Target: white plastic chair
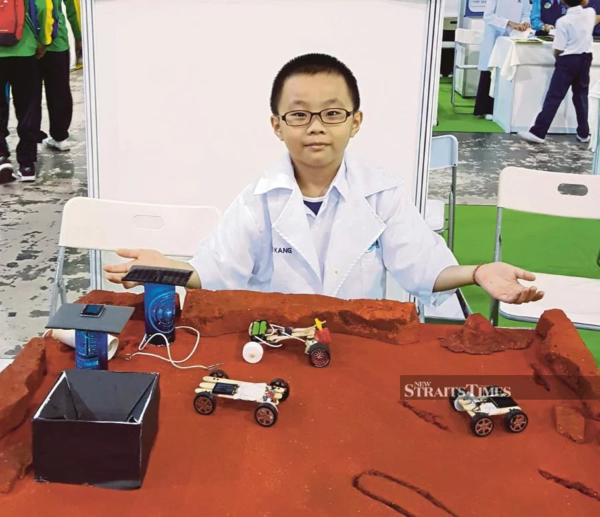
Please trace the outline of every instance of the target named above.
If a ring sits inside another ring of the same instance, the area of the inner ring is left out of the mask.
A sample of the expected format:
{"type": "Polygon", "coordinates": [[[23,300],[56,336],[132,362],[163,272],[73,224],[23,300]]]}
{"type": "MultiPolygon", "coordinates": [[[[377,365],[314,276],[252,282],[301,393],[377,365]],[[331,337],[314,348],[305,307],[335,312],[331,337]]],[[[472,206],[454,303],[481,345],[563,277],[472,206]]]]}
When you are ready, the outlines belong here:
{"type": "MultiPolygon", "coordinates": [[[[459,105],[455,104],[455,97],[457,70],[475,70],[479,67],[476,65],[470,65],[458,64],[457,53],[459,46],[464,46],[465,48],[470,45],[480,45],[483,37],[483,31],[475,29],[457,28],[455,34],[455,45],[454,64],[451,97],[451,104],[455,113],[457,108],[472,108],[472,106],[467,104],[459,105]]],[[[464,112],[463,114],[472,114],[464,112]]]]}
{"type": "Polygon", "coordinates": [[[69,200],[64,206],[60,231],[56,274],[51,296],[50,317],[56,313],[59,295],[62,303],[66,303],[66,291],[63,274],[66,247],[94,250],[113,251],[119,248],[147,248],[157,250],[168,256],[177,257],[191,257],[199,241],[206,236],[217,224],[221,214],[215,206],[182,206],[136,203],[81,197],[77,197],[69,200]]]}
{"type": "MultiPolygon", "coordinates": [[[[600,176],[548,172],[512,167],[508,167],[500,173],[494,261],[500,261],[502,237],[501,231],[502,213],[504,209],[553,216],[600,220],[600,176]]],[[[525,285],[535,285],[546,294],[540,301],[520,305],[492,302],[492,323],[498,325],[498,313],[507,319],[526,322],[537,322],[545,310],[557,308],[563,310],[577,328],[592,330],[600,330],[600,280],[594,279],[537,273],[535,282],[520,281],[525,285]]]]}
{"type": "MultiPolygon", "coordinates": [[[[448,229],[448,246],[453,252],[454,246],[455,220],[458,155],[458,140],[452,135],[432,137],[431,145],[429,170],[435,170],[451,168],[451,184],[448,202],[448,218],[446,222],[445,209],[445,203],[440,200],[427,199],[425,219],[431,230],[441,234],[448,229]]],[[[464,321],[472,312],[460,288],[454,297],[448,300],[438,308],[425,307],[418,303],[418,311],[422,321],[447,323],[451,321],[464,321]]]]}
{"type": "MultiPolygon", "coordinates": [[[[451,186],[449,196],[448,239],[448,246],[452,251],[454,247],[454,232],[456,193],[458,156],[458,140],[452,135],[436,136],[431,139],[430,160],[429,169],[432,170],[451,168],[451,186]]],[[[438,233],[442,233],[446,228],[445,203],[440,200],[433,200],[427,199],[425,218],[430,229],[438,233]]]]}

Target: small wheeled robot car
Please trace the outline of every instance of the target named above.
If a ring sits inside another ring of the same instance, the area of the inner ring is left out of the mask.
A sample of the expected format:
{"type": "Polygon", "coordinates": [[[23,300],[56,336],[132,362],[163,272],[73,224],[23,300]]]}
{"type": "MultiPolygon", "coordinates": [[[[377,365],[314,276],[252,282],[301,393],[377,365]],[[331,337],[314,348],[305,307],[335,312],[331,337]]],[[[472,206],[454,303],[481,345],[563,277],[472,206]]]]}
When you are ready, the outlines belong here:
{"type": "Polygon", "coordinates": [[[201,380],[200,387],[195,389],[194,408],[200,415],[209,415],[213,413],[216,407],[216,397],[253,402],[257,403],[255,411],[255,419],[258,424],[264,427],[270,427],[276,423],[278,416],[278,405],[286,400],[290,393],[290,386],[285,380],[277,378],[268,383],[253,383],[229,379],[228,375],[222,370],[215,370],[201,380]]]}
{"type": "Polygon", "coordinates": [[[258,320],[251,323],[249,327],[249,334],[251,341],[245,344],[243,350],[243,359],[250,363],[257,363],[262,359],[264,351],[263,345],[275,348],[282,347],[285,340],[296,340],[305,343],[305,352],[308,356],[310,364],[318,368],[324,368],[330,364],[330,352],[329,345],[331,341],[329,330],[325,327],[325,323],[316,319],[314,326],[303,328],[282,327],[263,320],[258,320]]]}
{"type": "Polygon", "coordinates": [[[490,386],[484,389],[485,396],[476,397],[473,393],[461,388],[453,388],[449,396],[450,405],[457,411],[466,412],[471,416],[470,427],[475,435],[481,437],[489,435],[495,426],[492,417],[504,415],[504,425],[508,432],[517,433],[524,431],[528,424],[528,418],[512,397],[498,386],[490,386]]]}

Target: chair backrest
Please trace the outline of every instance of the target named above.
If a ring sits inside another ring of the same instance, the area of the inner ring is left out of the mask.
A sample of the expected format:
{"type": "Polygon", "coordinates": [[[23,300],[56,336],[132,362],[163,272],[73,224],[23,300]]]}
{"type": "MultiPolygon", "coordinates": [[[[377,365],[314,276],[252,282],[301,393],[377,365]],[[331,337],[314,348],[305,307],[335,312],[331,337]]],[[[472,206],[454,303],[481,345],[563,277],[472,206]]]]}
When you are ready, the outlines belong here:
{"type": "Polygon", "coordinates": [[[211,206],[182,206],[136,203],[81,197],[77,197],[69,200],[64,206],[59,241],[59,246],[108,251],[113,251],[119,248],[146,248],[155,249],[168,256],[188,257],[192,256],[199,241],[207,235],[217,224],[220,217],[219,209],[211,206]]]}
{"type": "Polygon", "coordinates": [[[429,169],[434,170],[458,166],[458,140],[452,135],[444,135],[431,138],[430,159],[429,169]]]}
{"type": "Polygon", "coordinates": [[[500,174],[498,196],[498,207],[520,211],[546,215],[590,219],[600,219],[600,176],[549,172],[513,167],[507,167],[500,174]]]}
{"type": "Polygon", "coordinates": [[[466,44],[480,45],[482,41],[483,37],[483,30],[473,29],[457,28],[455,32],[455,43],[466,44]]]}

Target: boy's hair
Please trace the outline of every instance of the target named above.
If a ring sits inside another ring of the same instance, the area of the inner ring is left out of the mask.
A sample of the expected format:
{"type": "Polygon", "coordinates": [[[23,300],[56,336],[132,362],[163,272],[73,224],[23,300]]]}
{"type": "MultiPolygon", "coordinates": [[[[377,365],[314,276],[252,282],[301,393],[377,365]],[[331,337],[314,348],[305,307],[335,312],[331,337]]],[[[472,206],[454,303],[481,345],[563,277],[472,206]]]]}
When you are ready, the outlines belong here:
{"type": "Polygon", "coordinates": [[[583,4],[583,0],[563,0],[565,4],[566,4],[570,7],[575,7],[579,5],[583,4]]]}
{"type": "Polygon", "coordinates": [[[315,53],[298,56],[286,63],[278,73],[273,83],[270,100],[270,106],[273,115],[278,115],[278,106],[285,81],[292,76],[301,74],[314,75],[321,73],[341,75],[344,78],[349,89],[353,104],[353,110],[360,110],[360,96],[356,79],[354,75],[346,65],[334,57],[325,54],[315,53]]]}

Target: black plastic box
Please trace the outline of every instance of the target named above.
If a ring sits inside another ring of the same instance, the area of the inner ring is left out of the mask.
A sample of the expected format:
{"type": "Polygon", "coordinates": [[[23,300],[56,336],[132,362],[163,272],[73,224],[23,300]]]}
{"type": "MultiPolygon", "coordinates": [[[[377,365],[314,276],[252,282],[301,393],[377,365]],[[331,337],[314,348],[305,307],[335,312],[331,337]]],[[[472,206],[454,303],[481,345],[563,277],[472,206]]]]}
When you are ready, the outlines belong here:
{"type": "Polygon", "coordinates": [[[159,398],[159,375],[154,373],[120,372],[93,370],[68,370],[61,373],[54,386],[33,417],[33,463],[36,481],[91,485],[117,489],[135,489],[141,486],[147,467],[151,450],[158,428],[159,398]]]}

